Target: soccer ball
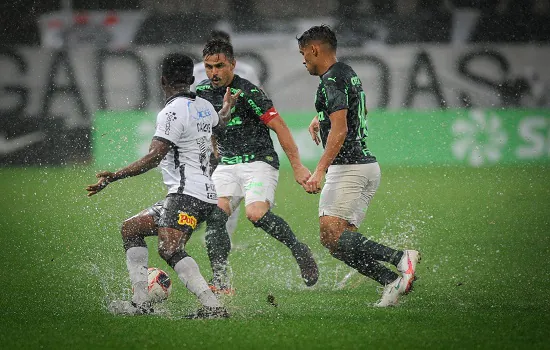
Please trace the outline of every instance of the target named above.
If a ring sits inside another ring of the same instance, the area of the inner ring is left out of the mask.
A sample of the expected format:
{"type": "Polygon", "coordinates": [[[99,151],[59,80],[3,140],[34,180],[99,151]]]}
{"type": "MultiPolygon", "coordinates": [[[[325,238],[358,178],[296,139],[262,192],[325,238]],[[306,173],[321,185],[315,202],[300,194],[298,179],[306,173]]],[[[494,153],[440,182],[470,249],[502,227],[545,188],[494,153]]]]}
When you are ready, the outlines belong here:
{"type": "Polygon", "coordinates": [[[167,273],[160,269],[151,266],[148,270],[148,294],[151,301],[155,302],[159,302],[167,299],[171,292],[172,287],[172,283],[170,278],[167,273]]]}

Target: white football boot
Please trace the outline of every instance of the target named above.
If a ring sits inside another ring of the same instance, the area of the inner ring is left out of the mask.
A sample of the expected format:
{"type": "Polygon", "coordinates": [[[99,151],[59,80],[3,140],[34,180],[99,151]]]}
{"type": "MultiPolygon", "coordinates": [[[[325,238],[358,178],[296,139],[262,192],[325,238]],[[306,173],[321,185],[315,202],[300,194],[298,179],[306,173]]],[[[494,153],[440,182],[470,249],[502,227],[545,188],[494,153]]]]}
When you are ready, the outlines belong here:
{"type": "Polygon", "coordinates": [[[121,300],[115,300],[110,303],[108,308],[111,313],[115,315],[139,315],[150,314],[154,312],[153,308],[152,308],[150,303],[146,302],[141,304],[137,304],[131,301],[121,300]]]}
{"type": "Polygon", "coordinates": [[[402,273],[403,281],[400,292],[403,294],[408,294],[411,290],[415,279],[416,265],[421,261],[421,256],[419,252],[415,250],[404,250],[403,256],[397,266],[398,271],[402,273]]]}
{"type": "Polygon", "coordinates": [[[382,295],[381,299],[375,306],[379,307],[383,307],[394,306],[398,304],[398,299],[401,294],[400,290],[403,283],[403,277],[398,277],[397,279],[390,283],[385,286],[382,295]]]}

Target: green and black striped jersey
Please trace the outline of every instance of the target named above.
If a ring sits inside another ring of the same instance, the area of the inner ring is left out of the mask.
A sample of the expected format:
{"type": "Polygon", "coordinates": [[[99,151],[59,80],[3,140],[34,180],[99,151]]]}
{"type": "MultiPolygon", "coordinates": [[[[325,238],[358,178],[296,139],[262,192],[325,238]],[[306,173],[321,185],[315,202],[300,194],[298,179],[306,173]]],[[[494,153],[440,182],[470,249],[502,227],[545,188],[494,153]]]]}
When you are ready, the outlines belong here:
{"type": "MultiPolygon", "coordinates": [[[[231,112],[231,119],[225,128],[215,133],[217,140],[221,164],[233,164],[257,161],[263,161],[279,169],[279,160],[270,135],[270,130],[266,125],[270,120],[279,115],[269,97],[258,87],[247,80],[235,75],[233,80],[229,86],[232,94],[241,89],[241,94],[231,112]]],[[[214,88],[209,80],[204,80],[197,85],[196,90],[197,95],[211,102],[218,111],[221,109],[226,88],[214,88]]]]}
{"type": "Polygon", "coordinates": [[[348,131],[343,145],[340,151],[332,163],[333,165],[344,164],[362,164],[376,162],[376,158],[370,151],[367,146],[367,114],[365,94],[360,80],[352,68],[345,63],[337,62],[329,68],[327,72],[320,76],[320,82],[316,94],[315,106],[320,124],[320,136],[324,148],[326,145],[327,139],[331,126],[330,115],[339,110],[348,109],[346,114],[348,131]]]}

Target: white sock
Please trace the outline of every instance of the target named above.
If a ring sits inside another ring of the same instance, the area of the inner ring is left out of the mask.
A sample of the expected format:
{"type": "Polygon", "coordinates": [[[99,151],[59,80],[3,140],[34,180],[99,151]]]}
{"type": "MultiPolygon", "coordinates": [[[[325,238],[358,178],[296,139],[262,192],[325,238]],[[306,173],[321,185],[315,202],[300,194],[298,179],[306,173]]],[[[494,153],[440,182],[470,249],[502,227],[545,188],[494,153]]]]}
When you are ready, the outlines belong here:
{"type": "Polygon", "coordinates": [[[240,210],[240,206],[237,206],[230,216],[229,217],[226,224],[227,231],[230,237],[232,237],[232,236],[235,231],[236,230],[239,217],[240,210]]]}
{"type": "Polygon", "coordinates": [[[143,303],[148,300],[148,251],[147,247],[132,247],[126,251],[126,262],[133,290],[133,296],[132,301],[137,304],[143,303]]]}
{"type": "Polygon", "coordinates": [[[217,307],[221,306],[216,297],[210,289],[206,281],[199,271],[199,267],[192,257],[185,257],[176,264],[174,268],[180,279],[191,292],[197,296],[202,305],[210,307],[217,307]]]}

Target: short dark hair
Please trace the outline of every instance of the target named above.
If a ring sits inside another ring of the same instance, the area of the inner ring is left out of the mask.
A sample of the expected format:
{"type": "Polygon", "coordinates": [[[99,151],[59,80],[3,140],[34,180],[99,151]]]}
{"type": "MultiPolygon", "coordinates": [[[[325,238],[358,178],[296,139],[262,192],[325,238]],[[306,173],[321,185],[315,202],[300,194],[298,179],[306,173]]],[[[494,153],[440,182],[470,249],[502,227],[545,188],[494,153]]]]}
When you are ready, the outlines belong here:
{"type": "Polygon", "coordinates": [[[205,45],[203,51],[203,58],[209,56],[220,54],[224,54],[230,61],[234,60],[234,54],[233,47],[231,43],[227,41],[217,39],[213,39],[208,41],[205,45]]]}
{"type": "Polygon", "coordinates": [[[210,34],[209,40],[216,40],[214,39],[221,40],[225,40],[223,41],[231,42],[231,40],[230,36],[227,32],[220,30],[212,30],[210,34]]]}
{"type": "Polygon", "coordinates": [[[193,69],[194,65],[193,60],[188,56],[184,54],[180,53],[171,53],[163,58],[161,69],[161,74],[166,80],[169,85],[182,84],[192,84],[193,73],[193,69]]]}
{"type": "Polygon", "coordinates": [[[336,50],[337,46],[337,42],[336,35],[328,25],[323,25],[318,26],[314,26],[304,32],[301,36],[296,38],[300,47],[306,46],[309,42],[314,41],[320,41],[329,45],[332,49],[336,50]]]}

